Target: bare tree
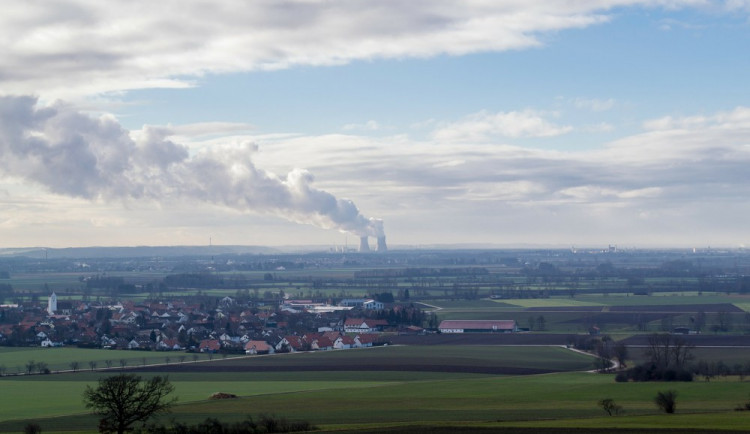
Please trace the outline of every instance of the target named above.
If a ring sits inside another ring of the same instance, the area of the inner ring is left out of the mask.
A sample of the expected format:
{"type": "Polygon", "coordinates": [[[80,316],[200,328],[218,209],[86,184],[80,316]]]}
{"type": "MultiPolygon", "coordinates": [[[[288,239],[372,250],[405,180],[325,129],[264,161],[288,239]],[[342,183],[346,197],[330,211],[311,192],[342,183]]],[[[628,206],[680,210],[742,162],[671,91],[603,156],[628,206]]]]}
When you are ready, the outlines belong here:
{"type": "Polygon", "coordinates": [[[93,371],[95,370],[97,366],[97,362],[95,361],[89,361],[88,364],[92,372],[93,371]]]}
{"type": "Polygon", "coordinates": [[[34,360],[30,360],[25,364],[26,372],[27,374],[31,374],[35,369],[37,365],[35,361],[34,360]]]}
{"type": "Polygon", "coordinates": [[[127,360],[123,359],[121,359],[120,358],[119,363],[122,369],[124,369],[127,364],[127,360]]]}
{"type": "Polygon", "coordinates": [[[48,374],[49,372],[48,364],[45,362],[37,362],[36,364],[36,368],[39,373],[42,374],[48,374]]]}
{"type": "Polygon", "coordinates": [[[87,386],[83,395],[83,401],[87,408],[92,408],[95,414],[102,416],[99,425],[100,432],[114,432],[121,434],[128,430],[136,422],[144,422],[153,415],[167,411],[177,398],[167,400],[166,398],[174,389],[167,377],[157,376],[145,381],[139,376],[131,374],[120,374],[99,379],[98,386],[94,388],[87,386]]]}
{"type": "Polygon", "coordinates": [[[111,368],[112,364],[112,360],[105,360],[105,365],[106,363],[107,368],[111,368]]]}
{"type": "Polygon", "coordinates": [[[614,415],[618,415],[622,411],[622,407],[616,404],[612,398],[605,398],[607,399],[599,400],[598,405],[610,416],[614,415]]]}
{"type": "Polygon", "coordinates": [[[684,369],[686,362],[692,359],[692,352],[693,346],[680,337],[674,337],[668,334],[654,334],[648,337],[648,343],[645,354],[649,357],[651,363],[657,367],[665,369],[669,368],[684,369]]]}
{"type": "Polygon", "coordinates": [[[620,342],[618,342],[613,348],[612,352],[614,357],[618,362],[620,366],[624,368],[626,365],[626,360],[628,356],[628,350],[626,345],[620,342]]]}
{"type": "Polygon", "coordinates": [[[71,361],[69,365],[72,371],[75,372],[79,369],[80,365],[78,361],[71,361]]]}

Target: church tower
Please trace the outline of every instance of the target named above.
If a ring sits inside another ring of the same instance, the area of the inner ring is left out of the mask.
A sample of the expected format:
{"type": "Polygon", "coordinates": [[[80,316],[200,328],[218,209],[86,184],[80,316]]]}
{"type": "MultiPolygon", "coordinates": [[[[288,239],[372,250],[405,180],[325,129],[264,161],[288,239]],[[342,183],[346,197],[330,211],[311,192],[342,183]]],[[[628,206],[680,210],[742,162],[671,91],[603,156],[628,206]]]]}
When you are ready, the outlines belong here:
{"type": "Polygon", "coordinates": [[[49,296],[48,301],[48,306],[47,310],[49,315],[54,315],[54,314],[57,309],[57,297],[55,293],[54,292],[49,296]]]}

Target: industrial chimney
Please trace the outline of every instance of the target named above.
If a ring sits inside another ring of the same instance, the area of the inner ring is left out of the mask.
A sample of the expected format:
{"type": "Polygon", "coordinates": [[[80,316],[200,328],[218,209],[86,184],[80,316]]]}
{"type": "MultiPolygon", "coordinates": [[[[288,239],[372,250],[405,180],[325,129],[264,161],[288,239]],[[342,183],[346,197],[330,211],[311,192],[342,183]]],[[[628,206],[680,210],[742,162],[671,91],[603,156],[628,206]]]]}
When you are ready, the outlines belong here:
{"type": "Polygon", "coordinates": [[[383,252],[387,251],[386,238],[384,235],[382,236],[377,237],[377,251],[379,252],[383,252]]]}
{"type": "Polygon", "coordinates": [[[367,236],[362,236],[361,238],[360,236],[360,241],[359,252],[369,252],[370,250],[367,236]]]}

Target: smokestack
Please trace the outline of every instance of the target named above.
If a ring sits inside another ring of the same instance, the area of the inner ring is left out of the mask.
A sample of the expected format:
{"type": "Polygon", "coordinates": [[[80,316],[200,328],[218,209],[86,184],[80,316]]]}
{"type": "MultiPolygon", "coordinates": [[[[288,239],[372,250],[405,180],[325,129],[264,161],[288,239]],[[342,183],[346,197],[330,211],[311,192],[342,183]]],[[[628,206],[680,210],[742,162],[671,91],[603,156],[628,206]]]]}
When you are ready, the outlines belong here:
{"type": "Polygon", "coordinates": [[[369,252],[370,250],[367,236],[362,236],[361,238],[360,236],[360,241],[359,252],[369,252]]]}
{"type": "Polygon", "coordinates": [[[387,251],[386,238],[384,235],[382,236],[377,237],[377,251],[379,252],[383,252],[387,251]]]}

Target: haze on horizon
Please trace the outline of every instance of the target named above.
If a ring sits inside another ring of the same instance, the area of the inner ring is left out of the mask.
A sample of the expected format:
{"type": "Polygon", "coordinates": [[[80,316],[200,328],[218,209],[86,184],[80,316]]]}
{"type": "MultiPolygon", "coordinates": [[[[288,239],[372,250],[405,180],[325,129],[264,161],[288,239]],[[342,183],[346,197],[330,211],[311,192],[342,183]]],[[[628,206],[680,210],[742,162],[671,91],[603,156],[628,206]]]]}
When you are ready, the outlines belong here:
{"type": "Polygon", "coordinates": [[[750,63],[750,2],[740,0],[602,1],[380,1],[175,2],[119,1],[95,4],[81,0],[69,0],[46,4],[16,1],[6,4],[0,25],[0,247],[47,246],[205,245],[209,238],[222,245],[357,245],[359,236],[387,233],[389,245],[484,244],[504,245],[743,246],[750,241],[747,217],[750,213],[750,63]]]}

